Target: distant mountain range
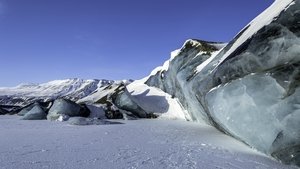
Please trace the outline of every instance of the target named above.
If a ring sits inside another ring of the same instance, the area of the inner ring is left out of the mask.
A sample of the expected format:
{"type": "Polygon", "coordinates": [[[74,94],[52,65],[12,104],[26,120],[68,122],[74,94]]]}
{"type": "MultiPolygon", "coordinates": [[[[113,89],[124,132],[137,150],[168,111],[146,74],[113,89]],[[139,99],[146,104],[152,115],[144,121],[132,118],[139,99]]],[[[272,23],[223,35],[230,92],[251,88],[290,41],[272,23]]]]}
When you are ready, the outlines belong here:
{"type": "Polygon", "coordinates": [[[22,84],[15,87],[5,88],[0,88],[0,105],[6,105],[25,106],[36,101],[46,101],[53,100],[57,98],[62,98],[69,99],[73,101],[76,101],[89,95],[97,91],[99,88],[110,85],[114,83],[121,83],[121,81],[105,80],[95,80],[97,79],[90,80],[86,80],[76,78],[72,79],[58,80],[51,81],[47,83],[37,84],[22,84]]]}

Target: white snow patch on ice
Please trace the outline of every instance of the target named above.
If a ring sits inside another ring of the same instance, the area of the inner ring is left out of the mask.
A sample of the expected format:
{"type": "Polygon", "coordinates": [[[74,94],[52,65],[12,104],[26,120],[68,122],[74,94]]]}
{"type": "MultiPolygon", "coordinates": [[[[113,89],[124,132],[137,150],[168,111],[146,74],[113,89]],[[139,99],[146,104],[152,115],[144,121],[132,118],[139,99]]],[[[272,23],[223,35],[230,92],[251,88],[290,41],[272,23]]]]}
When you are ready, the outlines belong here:
{"type": "Polygon", "coordinates": [[[200,72],[205,66],[206,68],[206,64],[207,65],[221,52],[219,51],[222,51],[223,48],[220,49],[220,50],[216,51],[211,54],[210,58],[209,58],[202,63],[198,66],[197,65],[196,72],[196,73],[200,72]]]}
{"type": "Polygon", "coordinates": [[[293,0],[276,0],[273,4],[257,17],[248,24],[244,29],[247,29],[243,33],[234,43],[231,47],[222,57],[219,62],[220,65],[232,52],[233,52],[247,40],[250,38],[257,32],[262,28],[267,25],[271,23],[275,17],[276,17],[287,7],[293,4],[293,0]]]}
{"type": "Polygon", "coordinates": [[[131,95],[131,96],[135,98],[135,103],[136,101],[138,105],[145,110],[156,113],[160,115],[160,118],[175,119],[179,119],[190,120],[190,117],[187,112],[183,108],[180,103],[176,98],[172,98],[172,96],[155,87],[151,87],[137,81],[132,83],[127,86],[127,89],[131,95]],[[169,109],[165,110],[166,106],[169,109]]]}

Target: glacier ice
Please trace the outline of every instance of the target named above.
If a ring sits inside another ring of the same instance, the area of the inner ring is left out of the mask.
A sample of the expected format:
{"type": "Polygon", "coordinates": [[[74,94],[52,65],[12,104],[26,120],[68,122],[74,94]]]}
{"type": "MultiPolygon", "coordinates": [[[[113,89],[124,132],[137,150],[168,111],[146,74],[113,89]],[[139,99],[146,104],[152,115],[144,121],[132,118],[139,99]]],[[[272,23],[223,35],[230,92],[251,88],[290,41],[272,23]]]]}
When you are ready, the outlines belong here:
{"type": "Polygon", "coordinates": [[[146,118],[148,113],[143,110],[137,103],[135,103],[131,97],[131,96],[126,88],[124,88],[124,91],[116,97],[115,103],[117,106],[118,107],[122,109],[134,113],[132,114],[140,118],[146,118]]]}
{"type": "Polygon", "coordinates": [[[240,79],[235,80],[229,83],[211,90],[206,96],[207,103],[211,114],[214,120],[220,125],[232,134],[250,145],[258,149],[267,153],[272,153],[273,149],[277,149],[278,145],[280,147],[296,142],[300,141],[300,112],[297,106],[300,102],[298,99],[300,90],[296,90],[296,92],[289,97],[285,97],[286,91],[277,82],[272,76],[264,74],[253,74],[240,79]],[[274,142],[280,134],[283,134],[286,138],[277,142],[273,145],[274,142]]]}
{"type": "Polygon", "coordinates": [[[89,118],[95,118],[104,119],[106,118],[104,108],[102,106],[96,105],[90,105],[88,104],[86,105],[90,112],[89,118]]]}
{"type": "Polygon", "coordinates": [[[24,120],[42,120],[46,119],[47,114],[46,113],[44,109],[38,104],[34,104],[34,105],[31,110],[26,113],[21,119],[24,120]]]}
{"type": "Polygon", "coordinates": [[[90,112],[89,111],[85,106],[81,106],[69,100],[63,99],[58,99],[56,100],[55,100],[51,108],[50,109],[48,114],[47,117],[48,120],[56,120],[62,115],[66,115],[72,117],[77,116],[81,116],[85,117],[89,116],[90,112]]]}
{"type": "Polygon", "coordinates": [[[31,104],[25,107],[19,112],[18,113],[19,116],[23,116],[31,110],[35,105],[33,104],[31,104]]]}
{"type": "Polygon", "coordinates": [[[226,43],[221,43],[209,42],[192,39],[186,41],[182,48],[177,52],[177,56],[171,59],[167,70],[163,69],[159,70],[148,78],[145,83],[150,86],[156,87],[168,93],[174,97],[178,98],[184,108],[185,107],[190,113],[190,115],[193,120],[205,122],[203,119],[207,119],[206,113],[195,113],[198,112],[205,112],[202,105],[199,102],[197,97],[195,93],[193,80],[197,74],[196,70],[197,70],[198,65],[202,64],[216,52],[223,47],[226,43]]]}
{"type": "Polygon", "coordinates": [[[275,157],[284,162],[299,165],[300,128],[300,102],[300,88],[300,23],[300,0],[292,0],[282,1],[278,0],[267,10],[248,25],[229,43],[222,50],[216,49],[210,53],[202,46],[211,45],[216,46],[215,44],[203,41],[191,40],[187,41],[177,54],[170,59],[167,69],[157,69],[144,81],[148,85],[157,87],[177,98],[195,121],[208,123],[257,149],[275,157]]]}

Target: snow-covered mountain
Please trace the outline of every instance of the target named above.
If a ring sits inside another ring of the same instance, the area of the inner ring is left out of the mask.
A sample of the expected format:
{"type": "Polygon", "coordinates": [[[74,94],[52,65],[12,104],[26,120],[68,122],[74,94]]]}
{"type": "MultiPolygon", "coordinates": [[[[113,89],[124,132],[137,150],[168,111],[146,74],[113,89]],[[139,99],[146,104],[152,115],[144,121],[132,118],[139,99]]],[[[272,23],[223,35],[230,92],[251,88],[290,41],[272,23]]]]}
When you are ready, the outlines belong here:
{"type": "Polygon", "coordinates": [[[5,105],[24,106],[39,100],[42,101],[46,101],[53,100],[57,98],[64,98],[76,101],[91,94],[91,93],[96,92],[98,88],[109,85],[116,82],[109,80],[86,80],[74,78],[75,79],[56,80],[41,84],[22,84],[15,87],[7,88],[0,88],[0,105],[5,105]]]}

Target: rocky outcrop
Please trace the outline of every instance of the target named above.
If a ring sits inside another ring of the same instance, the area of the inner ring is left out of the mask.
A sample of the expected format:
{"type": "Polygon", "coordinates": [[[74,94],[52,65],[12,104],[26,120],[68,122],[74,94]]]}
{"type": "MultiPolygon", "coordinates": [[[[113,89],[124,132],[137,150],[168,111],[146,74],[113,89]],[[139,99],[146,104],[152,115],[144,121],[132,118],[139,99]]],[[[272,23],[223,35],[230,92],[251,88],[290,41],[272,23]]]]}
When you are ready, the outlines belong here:
{"type": "Polygon", "coordinates": [[[8,111],[3,108],[0,107],[0,115],[3,115],[8,114],[8,111]]]}
{"type": "Polygon", "coordinates": [[[109,119],[121,119],[123,118],[123,114],[120,110],[115,104],[116,97],[121,93],[122,93],[125,88],[125,84],[123,83],[119,83],[121,84],[114,85],[110,85],[104,88],[101,92],[101,93],[105,93],[104,94],[97,98],[97,100],[93,103],[103,105],[105,113],[105,116],[109,119]],[[105,91],[107,92],[104,92],[105,91]]]}

